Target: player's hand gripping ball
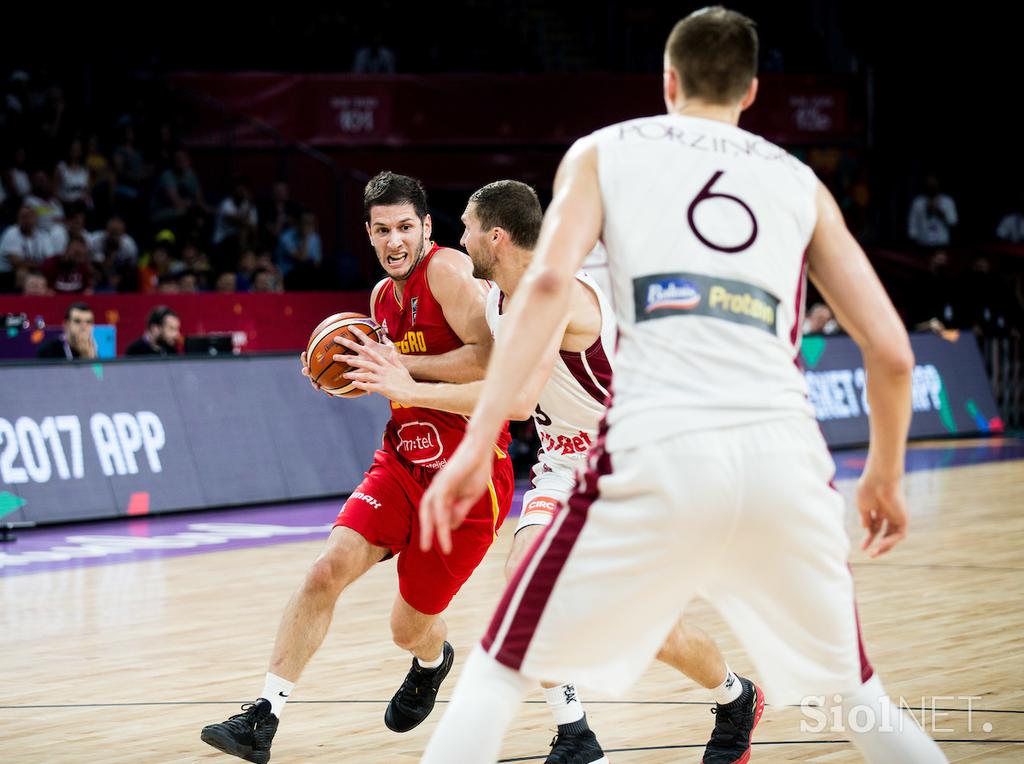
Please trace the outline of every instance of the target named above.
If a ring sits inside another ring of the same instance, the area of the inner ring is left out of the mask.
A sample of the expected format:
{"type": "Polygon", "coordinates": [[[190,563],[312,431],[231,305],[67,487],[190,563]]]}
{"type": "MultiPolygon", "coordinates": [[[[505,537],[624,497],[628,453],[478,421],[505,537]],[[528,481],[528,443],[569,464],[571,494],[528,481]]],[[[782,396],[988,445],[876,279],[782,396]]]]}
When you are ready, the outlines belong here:
{"type": "Polygon", "coordinates": [[[334,361],[333,355],[350,355],[352,351],[333,341],[339,336],[358,341],[354,333],[359,332],[379,342],[383,341],[384,336],[381,327],[372,319],[362,314],[351,312],[344,312],[330,316],[322,321],[313,331],[307,344],[306,357],[309,379],[331,396],[350,398],[366,395],[365,391],[356,388],[350,380],[345,379],[344,375],[352,369],[348,364],[334,361]]]}

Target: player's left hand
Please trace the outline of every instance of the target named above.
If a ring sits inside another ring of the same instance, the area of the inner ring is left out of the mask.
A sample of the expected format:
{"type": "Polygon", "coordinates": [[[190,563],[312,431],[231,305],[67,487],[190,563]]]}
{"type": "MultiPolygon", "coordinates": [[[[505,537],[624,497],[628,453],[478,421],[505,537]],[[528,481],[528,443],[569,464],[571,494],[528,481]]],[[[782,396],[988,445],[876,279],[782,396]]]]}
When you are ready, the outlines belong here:
{"type": "Polygon", "coordinates": [[[493,444],[480,442],[468,432],[450,460],[434,477],[421,500],[419,509],[421,550],[428,551],[432,546],[435,533],[443,554],[449,554],[452,548],[451,531],[459,527],[472,507],[486,490],[492,467],[493,444]]]}
{"type": "Polygon", "coordinates": [[[867,552],[870,558],[876,558],[886,553],[906,537],[909,520],[900,478],[883,478],[875,474],[874,470],[867,468],[858,483],[856,499],[862,526],[866,530],[866,535],[861,544],[861,549],[867,552]]]}
{"type": "Polygon", "coordinates": [[[358,343],[347,338],[337,338],[337,342],[354,353],[334,357],[356,369],[345,374],[345,378],[351,380],[357,388],[370,392],[376,392],[402,405],[411,405],[416,383],[399,359],[399,354],[392,343],[379,343],[365,335],[360,335],[358,343]]]}

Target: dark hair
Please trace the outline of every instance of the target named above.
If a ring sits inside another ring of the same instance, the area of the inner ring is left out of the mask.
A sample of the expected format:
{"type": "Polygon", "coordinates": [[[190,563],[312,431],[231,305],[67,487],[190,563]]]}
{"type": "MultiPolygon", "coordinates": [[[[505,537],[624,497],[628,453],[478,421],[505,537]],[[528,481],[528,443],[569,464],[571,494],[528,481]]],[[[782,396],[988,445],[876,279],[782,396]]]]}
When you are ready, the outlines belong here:
{"type": "Polygon", "coordinates": [[[388,171],[382,171],[368,182],[364,190],[364,215],[366,222],[370,223],[370,211],[373,206],[392,205],[408,203],[413,206],[417,217],[423,220],[428,213],[426,193],[420,181],[412,177],[398,174],[388,171]]]}
{"type": "Polygon", "coordinates": [[[678,73],[683,92],[689,97],[720,105],[735,103],[741,99],[757,73],[758,39],[755,23],[748,17],[720,6],[712,6],[694,12],[676,24],[668,37],[665,52],[671,66],[678,73]]]}
{"type": "Polygon", "coordinates": [[[472,204],[483,229],[488,230],[496,227],[505,229],[514,245],[531,250],[536,244],[542,223],[543,213],[538,197],[533,188],[521,182],[512,180],[500,180],[489,184],[474,192],[468,201],[472,204]]]}
{"type": "Polygon", "coordinates": [[[149,313],[147,319],[147,328],[154,326],[162,327],[164,320],[170,316],[177,317],[177,315],[170,307],[160,305],[153,308],[149,313]]]}
{"type": "Polygon", "coordinates": [[[70,320],[72,312],[76,310],[93,313],[92,309],[87,303],[79,301],[70,304],[65,311],[64,320],[66,321],[70,320]]]}

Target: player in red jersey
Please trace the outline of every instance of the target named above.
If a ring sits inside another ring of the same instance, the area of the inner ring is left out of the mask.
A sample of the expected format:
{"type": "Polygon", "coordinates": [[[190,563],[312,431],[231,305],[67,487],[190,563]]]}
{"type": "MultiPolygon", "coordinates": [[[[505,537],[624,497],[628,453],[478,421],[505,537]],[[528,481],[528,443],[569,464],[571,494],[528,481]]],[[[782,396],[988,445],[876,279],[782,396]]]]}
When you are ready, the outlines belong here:
{"type": "MultiPolygon", "coordinates": [[[[379,562],[396,555],[399,589],[390,617],[394,644],[413,653],[412,667],[387,708],[384,723],[395,732],[406,732],[421,723],[432,710],[440,684],[452,667],[454,655],[441,614],[482,559],[509,509],[513,492],[513,478],[506,426],[494,445],[492,477],[485,497],[476,505],[453,538],[452,554],[420,551],[418,502],[430,481],[462,440],[467,419],[447,412],[392,404],[392,416],[386,427],[382,445],[364,479],[343,506],[325,546],[287,606],[281,621],[261,696],[239,714],[202,730],[202,739],[219,750],[261,764],[269,761],[271,743],[286,701],[302,671],[325,638],[340,592],[379,562]]],[[[384,171],[369,182],[364,192],[365,228],[386,276],[371,292],[371,314],[383,325],[413,375],[419,378],[470,381],[483,377],[491,339],[485,316],[486,284],[472,277],[473,263],[463,253],[431,243],[431,222],[422,185],[412,178],[384,171]]]]}

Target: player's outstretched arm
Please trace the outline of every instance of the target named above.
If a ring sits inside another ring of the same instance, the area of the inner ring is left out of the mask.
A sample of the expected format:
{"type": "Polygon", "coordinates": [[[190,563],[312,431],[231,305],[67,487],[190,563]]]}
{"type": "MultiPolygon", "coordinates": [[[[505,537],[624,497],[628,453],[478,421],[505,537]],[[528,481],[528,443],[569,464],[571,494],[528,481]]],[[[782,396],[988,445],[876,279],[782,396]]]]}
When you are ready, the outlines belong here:
{"type": "MultiPolygon", "coordinates": [[[[435,409],[469,416],[477,404],[484,385],[482,380],[461,384],[418,382],[412,378],[393,345],[382,344],[365,335],[360,335],[358,343],[342,337],[340,343],[355,353],[344,356],[345,362],[355,369],[345,375],[359,389],[380,394],[401,405],[435,409]]],[[[555,354],[550,354],[550,361],[533,370],[525,388],[521,390],[507,412],[507,419],[527,420],[533,413],[542,388],[550,374],[555,354]]]]}
{"type": "Polygon", "coordinates": [[[471,260],[465,254],[453,249],[441,249],[431,259],[427,267],[427,280],[432,293],[442,308],[445,319],[463,343],[463,347],[438,355],[402,355],[401,359],[413,377],[419,380],[462,383],[483,379],[492,345],[492,340],[485,316],[487,284],[473,277],[471,260]]]}
{"type": "Polygon", "coordinates": [[[838,206],[829,191],[819,183],[817,198],[818,219],[808,253],[809,275],[837,316],[838,321],[857,343],[863,353],[869,407],[870,439],[867,463],[858,487],[857,501],[862,523],[868,534],[861,545],[874,557],[885,553],[906,536],[907,516],[901,483],[904,469],[905,448],[911,413],[911,383],[914,359],[905,328],[862,249],[847,229],[838,206]]]}

